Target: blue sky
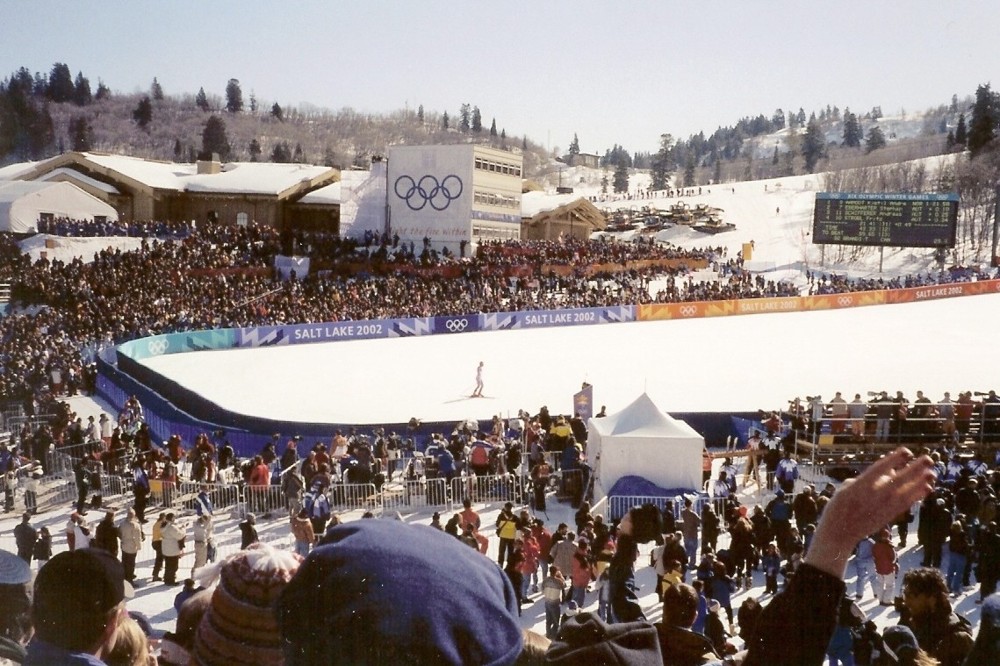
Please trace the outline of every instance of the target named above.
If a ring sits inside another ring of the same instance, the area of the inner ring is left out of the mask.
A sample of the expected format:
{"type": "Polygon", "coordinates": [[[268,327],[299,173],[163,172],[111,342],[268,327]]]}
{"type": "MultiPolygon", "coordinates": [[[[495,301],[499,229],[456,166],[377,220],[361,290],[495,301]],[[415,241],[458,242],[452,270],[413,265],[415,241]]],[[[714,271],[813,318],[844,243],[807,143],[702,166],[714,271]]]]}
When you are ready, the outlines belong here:
{"type": "Polygon", "coordinates": [[[978,84],[989,82],[1000,61],[993,46],[1000,21],[1000,3],[907,1],[818,3],[777,1],[735,2],[505,2],[266,2],[249,0],[208,2],[32,1],[0,2],[1,77],[21,66],[47,72],[56,61],[124,93],[147,88],[155,75],[168,94],[205,92],[222,95],[229,77],[239,79],[246,97],[252,89],[261,102],[387,112],[407,106],[456,115],[462,102],[479,106],[487,127],[492,119],[511,136],[526,135],[545,145],[565,149],[576,132],[583,151],[602,153],[616,142],[631,150],[656,150],[661,132],[680,137],[734,123],[741,117],[803,107],[807,113],[830,104],[861,112],[879,104],[885,112],[916,111],[974,93],[978,84]]]}

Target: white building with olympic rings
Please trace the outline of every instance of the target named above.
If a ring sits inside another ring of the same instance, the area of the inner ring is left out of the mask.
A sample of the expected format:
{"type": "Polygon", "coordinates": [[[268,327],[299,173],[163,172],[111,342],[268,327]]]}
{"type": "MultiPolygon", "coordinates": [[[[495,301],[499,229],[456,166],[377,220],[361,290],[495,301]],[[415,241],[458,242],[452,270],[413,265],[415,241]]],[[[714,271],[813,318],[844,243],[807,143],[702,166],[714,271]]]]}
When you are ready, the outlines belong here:
{"type": "Polygon", "coordinates": [[[487,239],[520,239],[522,174],[523,158],[519,151],[468,144],[426,146],[394,146],[389,149],[386,191],[389,234],[398,236],[402,243],[414,243],[418,255],[426,245],[438,251],[445,247],[453,253],[468,256],[478,242],[487,239]]]}

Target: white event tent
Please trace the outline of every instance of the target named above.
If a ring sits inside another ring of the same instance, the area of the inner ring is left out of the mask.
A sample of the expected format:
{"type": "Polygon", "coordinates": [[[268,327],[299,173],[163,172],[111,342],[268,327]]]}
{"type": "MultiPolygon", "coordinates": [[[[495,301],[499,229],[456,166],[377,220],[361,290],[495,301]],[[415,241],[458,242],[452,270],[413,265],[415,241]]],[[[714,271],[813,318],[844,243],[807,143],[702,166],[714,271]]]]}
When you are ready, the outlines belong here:
{"type": "Polygon", "coordinates": [[[681,489],[694,491],[701,488],[704,439],[687,423],[673,418],[657,407],[648,394],[644,393],[621,411],[602,418],[590,418],[587,454],[596,475],[595,484],[606,494],[619,479],[625,476],[639,476],[664,489],[681,489]]]}
{"type": "Polygon", "coordinates": [[[65,217],[80,220],[92,220],[96,217],[103,217],[109,221],[118,221],[118,213],[113,207],[72,184],[66,182],[10,181],[0,183],[0,230],[20,234],[37,232],[37,225],[41,215],[46,214],[56,217],[65,217]]]}

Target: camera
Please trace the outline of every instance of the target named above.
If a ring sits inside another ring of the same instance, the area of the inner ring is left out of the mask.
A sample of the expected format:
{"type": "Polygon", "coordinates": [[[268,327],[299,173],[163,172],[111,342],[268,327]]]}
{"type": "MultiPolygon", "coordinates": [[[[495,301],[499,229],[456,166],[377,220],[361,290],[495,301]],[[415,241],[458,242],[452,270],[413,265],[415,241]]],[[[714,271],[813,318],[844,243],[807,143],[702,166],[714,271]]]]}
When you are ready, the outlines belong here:
{"type": "Polygon", "coordinates": [[[974,390],[973,395],[977,397],[987,396],[989,392],[979,391],[975,391],[974,390]]]}
{"type": "Polygon", "coordinates": [[[879,395],[880,395],[880,393],[876,391],[867,391],[867,396],[870,397],[875,397],[879,395]]]}

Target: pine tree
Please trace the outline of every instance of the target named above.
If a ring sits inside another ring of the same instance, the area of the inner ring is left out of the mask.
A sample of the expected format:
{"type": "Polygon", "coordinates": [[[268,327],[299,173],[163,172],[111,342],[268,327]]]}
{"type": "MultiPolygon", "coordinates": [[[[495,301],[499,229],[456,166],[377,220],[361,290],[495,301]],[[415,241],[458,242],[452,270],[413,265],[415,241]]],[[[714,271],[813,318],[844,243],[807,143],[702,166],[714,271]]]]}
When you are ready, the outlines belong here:
{"type": "Polygon", "coordinates": [[[806,172],[813,173],[818,163],[825,156],[825,140],[821,125],[814,115],[808,122],[802,145],[802,152],[805,162],[806,172]]]}
{"type": "Polygon", "coordinates": [[[161,101],[164,99],[164,95],[162,87],[159,83],[157,77],[154,77],[153,81],[151,85],[150,94],[154,101],[161,101]]]}
{"type": "Polygon", "coordinates": [[[843,130],[843,146],[855,148],[860,146],[863,136],[863,132],[856,115],[847,108],[844,113],[843,130]]]}
{"type": "Polygon", "coordinates": [[[418,107],[417,114],[417,120],[422,124],[424,121],[424,107],[421,103],[418,107]]]}
{"type": "Polygon", "coordinates": [[[479,107],[475,106],[473,109],[471,119],[471,131],[477,134],[481,133],[482,129],[482,119],[479,107]]]}
{"type": "Polygon", "coordinates": [[[660,148],[656,154],[652,158],[650,167],[651,177],[651,184],[650,186],[652,190],[667,190],[669,177],[672,170],[672,151],[674,147],[674,140],[670,133],[661,134],[660,141],[660,148]]]}
{"type": "Polygon", "coordinates": [[[110,98],[110,91],[108,88],[103,82],[99,80],[98,87],[94,97],[98,101],[110,98]]]}
{"type": "Polygon", "coordinates": [[[89,151],[93,149],[93,130],[85,116],[71,118],[69,125],[69,133],[71,150],[81,152],[89,151]]]}
{"type": "Polygon", "coordinates": [[[279,121],[284,121],[284,116],[282,108],[276,101],[272,106],[271,111],[271,116],[279,121]]]}
{"type": "Polygon", "coordinates": [[[449,129],[449,117],[447,112],[446,111],[443,113],[442,120],[442,129],[446,131],[449,129]]]}
{"type": "Polygon", "coordinates": [[[35,72],[32,85],[27,88],[29,94],[33,94],[39,97],[47,97],[48,93],[48,78],[43,72],[35,72]]]}
{"type": "Polygon", "coordinates": [[[500,138],[501,147],[505,147],[506,145],[506,141],[507,137],[506,133],[505,128],[501,129],[500,138]]]}
{"type": "Polygon", "coordinates": [[[689,152],[685,163],[684,184],[685,187],[692,187],[696,185],[695,178],[695,174],[696,164],[694,154],[689,152]]]}
{"type": "MultiPolygon", "coordinates": [[[[580,153],[580,149],[578,137],[576,133],[574,133],[573,139],[570,144],[568,150],[568,154],[571,156],[577,155],[580,153]]],[[[661,188],[653,188],[656,189],[663,189],[661,188]]]]}
{"type": "Polygon", "coordinates": [[[629,185],[629,177],[628,168],[624,161],[620,161],[616,168],[613,175],[613,188],[616,193],[627,193],[629,185]]]}
{"type": "Polygon", "coordinates": [[[324,154],[323,165],[329,167],[338,167],[336,155],[332,147],[326,146],[324,154]]]}
{"type": "Polygon", "coordinates": [[[772,158],[772,166],[777,166],[779,163],[779,150],[777,145],[775,145],[772,158]]]}
{"type": "Polygon", "coordinates": [[[250,162],[258,162],[262,151],[260,144],[256,138],[251,140],[248,150],[250,157],[250,162]]]}
{"type": "Polygon", "coordinates": [[[52,101],[57,103],[68,102],[72,100],[74,92],[73,78],[68,66],[64,63],[55,63],[50,73],[46,89],[48,98],[52,101]]]}
{"type": "Polygon", "coordinates": [[[271,162],[280,163],[286,163],[290,162],[292,157],[290,148],[286,142],[278,142],[273,148],[271,156],[271,162]]]}
{"type": "Polygon", "coordinates": [[[955,131],[954,138],[954,144],[963,149],[967,146],[968,139],[965,115],[963,112],[959,117],[955,131]]]}
{"type": "Polygon", "coordinates": [[[258,104],[255,94],[252,89],[249,98],[249,104],[250,110],[252,114],[257,114],[258,104]]]}
{"type": "Polygon", "coordinates": [[[954,113],[958,112],[958,98],[957,94],[953,94],[950,105],[949,110],[950,113],[954,113]]]}
{"type": "Polygon", "coordinates": [[[717,184],[721,183],[722,177],[721,161],[717,154],[714,161],[713,178],[713,182],[717,184]]]}
{"type": "Polygon", "coordinates": [[[976,97],[973,107],[967,135],[967,143],[971,158],[976,157],[996,136],[998,125],[1000,121],[1000,97],[991,91],[990,84],[977,86],[976,97]]]}
{"type": "Polygon", "coordinates": [[[218,154],[221,161],[227,161],[229,157],[231,150],[226,131],[225,123],[218,116],[212,115],[207,121],[202,136],[202,148],[201,159],[210,159],[213,153],[218,154]]]}
{"type": "Polygon", "coordinates": [[[203,87],[200,87],[198,92],[195,98],[195,102],[196,106],[204,112],[209,112],[210,108],[206,93],[205,92],[203,87]]]}
{"type": "Polygon", "coordinates": [[[490,131],[490,136],[495,138],[498,135],[497,130],[495,118],[493,118],[492,121],[490,131]]]}
{"type": "Polygon", "coordinates": [[[173,158],[175,162],[180,162],[182,159],[184,151],[183,146],[179,138],[175,140],[173,154],[173,158]]]}
{"type": "Polygon", "coordinates": [[[74,89],[73,102],[78,106],[86,106],[92,102],[92,94],[89,79],[83,76],[82,71],[78,74],[74,82],[74,89]]]}
{"type": "Polygon", "coordinates": [[[141,129],[146,129],[146,128],[152,120],[153,108],[149,96],[144,96],[133,111],[132,115],[133,119],[141,129]]]}
{"type": "Polygon", "coordinates": [[[869,131],[866,140],[866,153],[870,153],[886,146],[886,140],[884,134],[879,126],[873,126],[869,131]]]}
{"type": "Polygon", "coordinates": [[[297,143],[295,147],[294,152],[292,158],[292,162],[297,163],[303,163],[306,161],[301,143],[297,143]]]}
{"type": "Polygon", "coordinates": [[[226,88],[226,110],[231,113],[236,114],[241,113],[244,107],[242,93],[239,81],[232,77],[228,82],[226,88]]]}
{"type": "Polygon", "coordinates": [[[467,103],[461,105],[459,115],[459,130],[464,133],[468,133],[471,127],[471,106],[467,103]]]}

